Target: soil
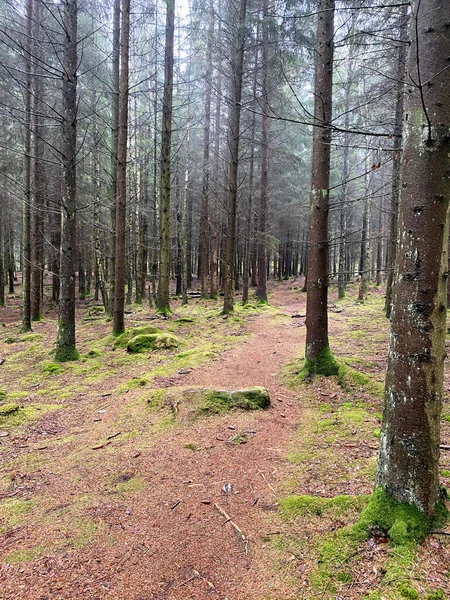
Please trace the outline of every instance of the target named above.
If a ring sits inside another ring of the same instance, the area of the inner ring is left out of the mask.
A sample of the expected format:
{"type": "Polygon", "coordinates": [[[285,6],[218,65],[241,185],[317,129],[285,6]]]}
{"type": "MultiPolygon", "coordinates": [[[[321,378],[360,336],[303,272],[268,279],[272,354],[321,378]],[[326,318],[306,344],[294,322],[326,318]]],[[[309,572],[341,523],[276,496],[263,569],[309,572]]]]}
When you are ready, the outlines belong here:
{"type": "MultiPolygon", "coordinates": [[[[236,389],[257,385],[268,388],[272,406],[266,411],[217,415],[150,431],[146,422],[139,436],[124,438],[118,426],[124,408],[138,392],[108,395],[131,376],[121,371],[99,385],[92,394],[73,392],[60,411],[50,412],[22,428],[18,434],[0,438],[2,454],[11,483],[0,498],[40,501],[35,521],[24,519],[0,535],[0,597],[4,600],[84,599],[177,600],[250,600],[307,598],[299,590],[306,579],[304,562],[299,560],[294,584],[291,570],[284,569],[282,563],[297,560],[290,553],[281,556],[273,549],[272,538],[286,527],[277,514],[277,502],[286,489],[286,480],[296,475],[287,457],[304,414],[299,394],[287,388],[281,370],[303,352],[305,299],[291,283],[277,286],[272,292],[271,305],[278,308],[244,320],[238,341],[214,359],[185,373],[156,379],[154,387],[195,386],[236,389]],[[37,555],[33,560],[9,561],[5,558],[24,548],[37,555]],[[38,455],[36,464],[24,468],[27,454],[38,455]]],[[[428,548],[422,560],[436,580],[436,587],[446,582],[441,560],[433,567],[436,549],[428,548]]],[[[336,490],[313,478],[295,484],[306,493],[328,493],[336,490]]],[[[333,397],[333,388],[324,383],[314,388],[314,394],[333,397]]],[[[372,482],[366,478],[356,491],[370,494],[372,482]]],[[[449,548],[434,540],[444,561],[449,559],[449,548]]],[[[43,333],[52,334],[50,321],[38,330],[43,333]]],[[[366,448],[367,456],[376,456],[376,444],[366,448]]],[[[361,597],[349,587],[345,599],[361,597]]],[[[337,313],[332,329],[342,327],[337,313]]],[[[381,370],[384,358],[380,356],[375,368],[381,370]]],[[[343,493],[355,493],[351,483],[343,493]]]]}

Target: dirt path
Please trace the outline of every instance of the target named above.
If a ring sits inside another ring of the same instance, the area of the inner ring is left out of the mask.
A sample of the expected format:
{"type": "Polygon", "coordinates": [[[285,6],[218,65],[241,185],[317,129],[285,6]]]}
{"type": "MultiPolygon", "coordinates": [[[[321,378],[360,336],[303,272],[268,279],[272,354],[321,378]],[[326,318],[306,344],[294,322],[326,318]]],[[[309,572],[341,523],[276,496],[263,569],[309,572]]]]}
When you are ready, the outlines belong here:
{"type": "MultiPolygon", "coordinates": [[[[245,326],[250,334],[218,359],[196,369],[183,378],[183,384],[220,387],[231,389],[260,384],[268,388],[272,401],[271,409],[260,413],[230,414],[198,420],[193,427],[181,427],[162,435],[157,443],[130,456],[129,452],[117,455],[119,467],[144,481],[143,491],[124,498],[104,498],[95,509],[90,508],[90,517],[102,521],[102,530],[91,544],[77,550],[43,556],[30,563],[10,564],[3,573],[0,597],[6,599],[86,599],[179,600],[215,598],[234,600],[286,599],[293,597],[288,583],[281,580],[271,556],[268,539],[279,528],[275,505],[287,468],[285,456],[291,438],[301,418],[301,405],[282,383],[280,371],[302,349],[304,342],[303,320],[280,315],[264,314],[245,326]],[[229,438],[244,431],[247,435],[248,443],[232,444],[229,438]],[[231,492],[223,492],[225,484],[231,485],[231,492]]],[[[298,303],[292,304],[293,293],[276,298],[282,312],[291,314],[302,310],[298,303]]],[[[89,489],[86,479],[95,480],[97,466],[91,471],[87,470],[82,484],[89,489]]],[[[64,504],[73,492],[54,489],[64,504]]]]}

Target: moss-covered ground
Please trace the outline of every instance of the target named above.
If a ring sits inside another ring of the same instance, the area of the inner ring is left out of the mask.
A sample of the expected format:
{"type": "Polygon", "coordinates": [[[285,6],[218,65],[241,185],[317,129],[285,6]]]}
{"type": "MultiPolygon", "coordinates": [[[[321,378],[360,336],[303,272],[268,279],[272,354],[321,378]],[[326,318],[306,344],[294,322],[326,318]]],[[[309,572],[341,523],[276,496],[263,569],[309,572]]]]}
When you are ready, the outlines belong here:
{"type": "MultiPolygon", "coordinates": [[[[173,590],[179,597],[210,597],[208,567],[223,533],[230,539],[230,555],[219,555],[217,562],[233,578],[233,568],[249,569],[252,561],[262,561],[266,580],[283,582],[281,595],[269,586],[244,600],[447,600],[450,592],[450,537],[435,533],[418,546],[410,537],[402,517],[367,535],[360,524],[372,492],[382,412],[384,370],[386,366],[388,323],[383,314],[383,297],[375,288],[364,305],[356,302],[356,291],[351,289],[346,299],[330,304],[330,348],[339,370],[335,376],[304,379],[302,372],[305,358],[301,355],[304,328],[274,290],[269,306],[235,304],[235,312],[226,318],[221,315],[221,300],[195,300],[184,306],[174,300],[169,319],[159,317],[145,306],[131,305],[126,318],[126,332],[120,338],[112,335],[112,323],[90,297],[77,305],[77,360],[58,364],[54,359],[56,314],[33,324],[33,333],[20,334],[20,314],[9,313],[0,336],[0,559],[19,584],[25,577],[46,576],[51,569],[68,569],[59,578],[71,579],[72,565],[83,570],[73,589],[86,580],[86,588],[77,591],[79,597],[99,597],[122,574],[153,564],[177,564],[177,553],[169,560],[148,549],[167,528],[186,532],[184,539],[167,541],[166,548],[180,543],[189,556],[205,545],[205,565],[193,564],[195,571],[183,572],[171,589],[168,580],[161,583],[161,590],[173,590]],[[199,383],[188,385],[186,375],[205,366],[222,371],[226,355],[239,347],[251,354],[250,325],[263,317],[275,333],[269,349],[272,357],[286,343],[283,333],[298,323],[298,356],[280,373],[269,357],[266,370],[284,382],[284,390],[296,402],[297,420],[290,423],[285,397],[271,398],[272,408],[245,412],[253,397],[234,405],[227,396],[198,394],[199,383]],[[252,523],[252,509],[266,518],[268,530],[254,531],[248,556],[232,528],[227,536],[228,519],[214,513],[216,500],[243,529],[252,523]],[[280,456],[277,440],[268,443],[262,430],[262,419],[282,422],[278,431],[288,439],[280,456]],[[240,459],[248,469],[235,483],[230,494],[221,487],[230,480],[215,477],[218,463],[228,478],[230,469],[240,459]],[[166,336],[168,344],[139,344],[139,352],[126,351],[136,336],[166,336]],[[193,572],[194,581],[203,586],[183,596],[193,572]],[[158,464],[158,449],[167,439],[167,456],[158,464]],[[262,440],[254,459],[247,461],[245,453],[262,440]],[[141,536],[138,523],[146,522],[146,534],[141,536]],[[198,492],[183,514],[182,507],[198,492]],[[191,533],[200,522],[200,534],[191,533]],[[176,476],[169,471],[176,464],[176,476]]],[[[446,399],[442,416],[442,444],[450,446],[450,405],[446,399]]],[[[305,303],[299,285],[281,284],[291,305],[305,303]]],[[[441,484],[450,487],[450,451],[442,450],[441,484]]],[[[73,598],[68,591],[53,590],[48,597],[73,598]]],[[[125,586],[115,597],[128,597],[125,586]]],[[[446,391],[450,389],[450,380],[446,379],[446,391]]]]}
{"type": "MultiPolygon", "coordinates": [[[[330,314],[332,325],[330,344],[339,370],[335,377],[305,377],[305,363],[302,356],[286,368],[284,374],[287,384],[300,395],[304,409],[304,415],[288,455],[292,468],[279,501],[279,513],[284,524],[283,533],[270,540],[270,545],[281,555],[291,554],[292,560],[284,563],[282,569],[290,573],[300,564],[305,575],[292,577],[299,589],[299,598],[358,598],[377,600],[401,600],[405,598],[450,598],[450,565],[441,568],[435,584],[431,583],[426,570],[433,563],[426,557],[432,547],[443,557],[450,555],[447,535],[431,534],[422,545],[428,531],[420,515],[407,507],[396,508],[380,496],[381,490],[372,495],[383,403],[383,388],[387,351],[388,323],[383,314],[384,298],[376,289],[365,304],[359,306],[351,296],[334,304],[330,314]],[[370,528],[375,521],[380,527],[370,528]]],[[[449,486],[449,453],[442,452],[442,486],[449,486]]],[[[450,430],[445,421],[448,409],[444,408],[442,424],[444,441],[450,439],[450,430]]]]}

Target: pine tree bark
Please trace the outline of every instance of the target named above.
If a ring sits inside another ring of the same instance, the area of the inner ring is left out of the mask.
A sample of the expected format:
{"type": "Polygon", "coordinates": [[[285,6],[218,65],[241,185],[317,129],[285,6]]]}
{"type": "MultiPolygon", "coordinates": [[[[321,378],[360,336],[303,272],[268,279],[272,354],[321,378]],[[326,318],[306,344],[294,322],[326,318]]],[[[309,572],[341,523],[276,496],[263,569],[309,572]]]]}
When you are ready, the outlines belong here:
{"type": "Polygon", "coordinates": [[[0,307],[3,307],[5,304],[5,263],[4,259],[5,241],[5,224],[4,220],[0,215],[0,307]]]}
{"type": "Polygon", "coordinates": [[[396,251],[396,244],[398,225],[398,212],[400,189],[400,178],[403,120],[405,86],[404,82],[407,54],[407,32],[409,19],[408,14],[408,6],[405,5],[401,10],[399,21],[399,28],[400,46],[398,52],[397,65],[396,104],[395,117],[393,150],[392,183],[390,215],[390,226],[387,261],[388,275],[386,287],[385,312],[387,318],[390,318],[392,303],[392,294],[393,276],[396,251]]]}
{"type": "MultiPolygon", "coordinates": [[[[116,213],[117,191],[118,146],[119,126],[119,96],[120,66],[120,42],[121,0],[114,0],[113,11],[112,77],[111,118],[111,185],[110,189],[111,199],[110,211],[111,215],[111,247],[110,251],[111,271],[115,275],[116,213]]],[[[113,276],[110,281],[109,294],[110,303],[108,310],[111,316],[113,316],[114,310],[115,286],[115,277],[113,276]]]]}
{"type": "Polygon", "coordinates": [[[413,81],[406,106],[397,248],[395,267],[389,355],[385,391],[385,402],[376,481],[393,499],[416,506],[428,518],[433,517],[441,497],[438,468],[440,436],[440,425],[445,349],[448,267],[447,263],[448,217],[450,186],[448,167],[450,116],[450,79],[448,75],[450,4],[437,0],[414,0],[411,12],[411,41],[408,61],[409,81],[413,81]]]}
{"type": "Polygon", "coordinates": [[[169,291],[170,265],[170,229],[171,157],[172,109],[173,87],[174,41],[174,28],[175,0],[166,0],[165,57],[165,75],[163,101],[163,109],[161,133],[161,168],[160,191],[160,258],[157,299],[157,309],[159,313],[164,314],[170,312],[169,291]]]}
{"type": "Polygon", "coordinates": [[[127,170],[128,107],[129,77],[129,38],[130,16],[130,0],[122,0],[120,55],[119,105],[117,160],[116,218],[115,225],[116,236],[115,251],[115,279],[113,322],[113,332],[116,336],[125,330],[124,317],[125,295],[125,254],[126,204],[127,182],[126,178],[127,170]]]}
{"type": "Polygon", "coordinates": [[[203,145],[203,173],[201,214],[200,223],[200,249],[201,263],[200,274],[201,294],[204,299],[208,297],[209,249],[210,228],[209,225],[209,199],[210,177],[210,148],[211,126],[211,105],[212,75],[213,71],[212,58],[212,53],[214,22],[214,18],[212,6],[210,6],[209,15],[207,50],[205,78],[205,105],[204,109],[205,117],[203,145]]]}
{"type": "Polygon", "coordinates": [[[306,356],[307,371],[327,375],[335,372],[334,361],[329,360],[328,317],[327,309],[328,293],[328,221],[329,199],[331,124],[332,112],[332,94],[334,19],[335,0],[318,0],[317,40],[315,72],[315,92],[313,140],[308,253],[307,261],[306,356]]]}
{"type": "Polygon", "coordinates": [[[32,139],[31,134],[32,79],[31,64],[31,44],[32,36],[33,6],[33,0],[27,0],[26,11],[26,20],[27,46],[25,56],[25,125],[24,137],[25,141],[24,156],[24,191],[22,215],[22,249],[23,247],[22,266],[23,306],[21,331],[26,332],[31,331],[31,220],[31,143],[32,139]]]}
{"type": "Polygon", "coordinates": [[[34,58],[33,79],[33,137],[34,141],[33,156],[33,182],[32,246],[31,295],[31,312],[33,321],[41,321],[43,314],[43,284],[44,262],[44,218],[45,196],[45,173],[43,161],[44,148],[43,113],[43,96],[44,92],[42,62],[43,64],[42,39],[41,30],[43,17],[42,0],[34,0],[33,19],[33,54],[34,58]]]}
{"type": "Polygon", "coordinates": [[[258,274],[256,295],[259,303],[267,303],[268,299],[267,292],[267,265],[266,261],[267,249],[266,239],[267,235],[268,187],[269,155],[269,136],[270,128],[269,109],[268,86],[269,54],[269,43],[268,0],[263,0],[262,48],[262,74],[261,107],[262,114],[261,123],[261,176],[260,199],[259,222],[258,249],[258,274]]]}
{"type": "Polygon", "coordinates": [[[75,344],[75,267],[74,263],[76,252],[76,166],[77,98],[77,0],[63,0],[62,12],[64,39],[63,74],[63,108],[61,149],[63,170],[62,191],[62,225],[61,246],[59,320],[55,354],[55,360],[62,362],[77,359],[78,355],[75,344]]]}
{"type": "MultiPolygon", "coordinates": [[[[210,272],[210,297],[215,300],[218,296],[218,230],[219,226],[218,207],[219,203],[218,199],[220,191],[219,181],[220,175],[219,157],[220,151],[221,100],[222,92],[222,73],[218,69],[216,83],[216,96],[214,126],[214,153],[215,157],[214,166],[215,190],[215,195],[211,218],[211,231],[210,272]]],[[[217,36],[220,37],[221,31],[220,19],[217,36]]]]}
{"type": "MultiPolygon", "coordinates": [[[[248,186],[249,190],[247,211],[245,229],[244,257],[243,276],[243,284],[242,305],[248,304],[249,296],[250,270],[251,254],[254,243],[252,239],[253,213],[254,208],[253,204],[254,186],[255,156],[256,111],[254,111],[251,117],[250,140],[251,141],[248,172],[248,186]]],[[[256,47],[254,53],[254,74],[252,86],[252,98],[255,103],[257,93],[258,55],[258,47],[256,47]]],[[[256,39],[259,39],[259,27],[257,28],[256,39]]]]}
{"type": "Polygon", "coordinates": [[[224,295],[223,314],[228,314],[234,310],[234,296],[233,289],[234,275],[236,224],[236,213],[237,197],[240,130],[240,122],[243,68],[245,30],[244,32],[246,14],[247,0],[240,0],[237,23],[236,22],[237,32],[232,53],[230,88],[229,96],[230,102],[228,120],[228,133],[227,137],[229,152],[228,192],[227,209],[227,223],[226,242],[224,262],[224,274],[223,287],[224,295]]]}

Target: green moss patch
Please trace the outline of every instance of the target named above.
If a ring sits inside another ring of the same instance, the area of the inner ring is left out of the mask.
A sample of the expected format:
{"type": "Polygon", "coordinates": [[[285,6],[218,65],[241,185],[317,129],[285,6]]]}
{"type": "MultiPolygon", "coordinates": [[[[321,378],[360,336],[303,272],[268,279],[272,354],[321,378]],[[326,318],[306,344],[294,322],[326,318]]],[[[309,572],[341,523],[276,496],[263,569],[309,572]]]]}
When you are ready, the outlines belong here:
{"type": "Polygon", "coordinates": [[[29,512],[33,505],[32,501],[9,498],[4,500],[0,501],[0,533],[4,533],[8,529],[20,523],[26,513],[29,512]]]}
{"type": "Polygon", "coordinates": [[[131,353],[137,353],[156,350],[159,349],[169,349],[177,347],[179,345],[179,341],[177,337],[169,334],[157,333],[147,334],[138,335],[130,339],[127,345],[127,351],[131,353]]]}
{"type": "Polygon", "coordinates": [[[396,545],[403,545],[413,543],[421,543],[425,538],[430,528],[430,523],[419,509],[407,503],[400,503],[395,500],[382,488],[378,487],[373,493],[370,498],[367,506],[362,513],[358,522],[355,526],[355,532],[360,535],[361,539],[365,539],[370,536],[373,531],[380,531],[386,534],[392,543],[396,545]]]}
{"type": "Polygon", "coordinates": [[[120,494],[135,493],[142,491],[144,488],[144,484],[142,480],[139,476],[134,476],[130,477],[129,479],[127,475],[122,478],[126,479],[118,482],[115,486],[115,492],[120,494]]]}
{"type": "Polygon", "coordinates": [[[316,375],[322,375],[327,377],[329,376],[338,375],[339,371],[339,366],[328,345],[320,352],[315,359],[311,360],[306,358],[303,366],[301,370],[298,374],[298,378],[302,381],[309,377],[316,375]]]}
{"type": "Polygon", "coordinates": [[[351,508],[359,510],[367,504],[367,496],[363,495],[357,496],[348,496],[342,495],[331,498],[305,495],[293,495],[282,499],[279,503],[279,510],[281,518],[286,519],[291,519],[299,516],[312,515],[316,515],[320,516],[328,512],[332,512],[336,515],[340,515],[345,513],[351,508]]]}
{"type": "Polygon", "coordinates": [[[134,377],[129,380],[125,386],[125,389],[136,389],[140,387],[143,387],[149,384],[149,383],[148,379],[141,377],[134,377]]]}
{"type": "Polygon", "coordinates": [[[58,404],[36,404],[25,407],[21,407],[15,403],[8,403],[0,406],[0,427],[8,428],[20,426],[24,421],[33,420],[50,411],[60,409],[62,405],[58,404]]]}
{"type": "Polygon", "coordinates": [[[61,366],[60,364],[49,362],[51,363],[44,364],[42,367],[42,372],[47,374],[56,375],[64,372],[64,370],[61,366]]]}
{"type": "Polygon", "coordinates": [[[27,548],[14,551],[9,554],[4,558],[4,562],[8,564],[27,562],[32,561],[44,551],[44,548],[41,544],[32,548],[27,548]]]}

